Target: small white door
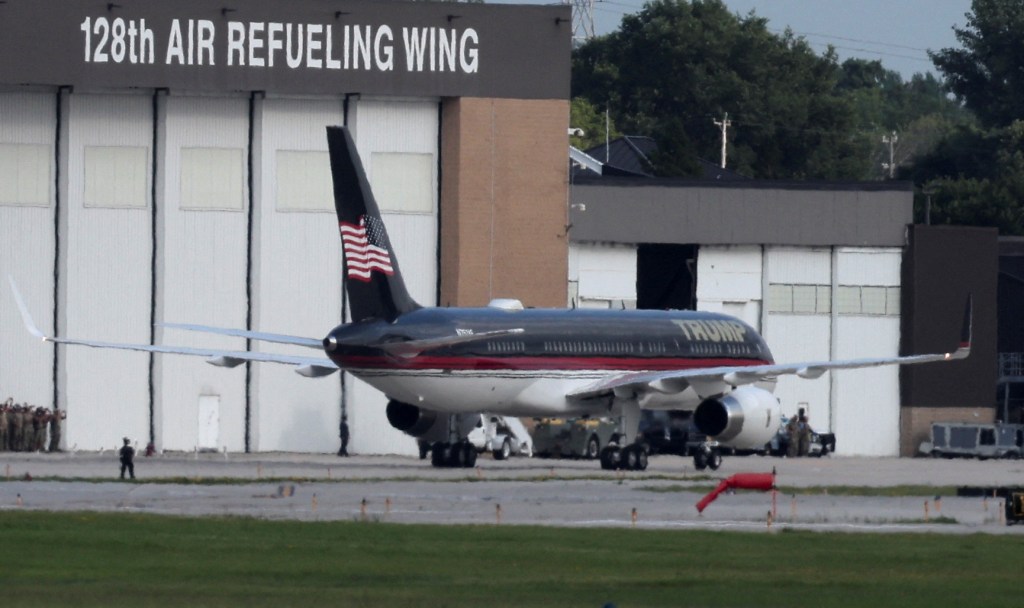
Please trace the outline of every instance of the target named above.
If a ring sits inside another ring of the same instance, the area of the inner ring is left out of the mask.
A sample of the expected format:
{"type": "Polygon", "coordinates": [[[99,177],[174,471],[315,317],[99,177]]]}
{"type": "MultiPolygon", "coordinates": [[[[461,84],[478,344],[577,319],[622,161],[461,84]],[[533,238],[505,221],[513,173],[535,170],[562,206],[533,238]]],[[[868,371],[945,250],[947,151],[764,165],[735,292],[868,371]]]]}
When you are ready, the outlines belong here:
{"type": "Polygon", "coordinates": [[[219,395],[202,395],[199,397],[198,410],[198,447],[202,450],[218,451],[219,427],[219,409],[220,399],[219,395]]]}

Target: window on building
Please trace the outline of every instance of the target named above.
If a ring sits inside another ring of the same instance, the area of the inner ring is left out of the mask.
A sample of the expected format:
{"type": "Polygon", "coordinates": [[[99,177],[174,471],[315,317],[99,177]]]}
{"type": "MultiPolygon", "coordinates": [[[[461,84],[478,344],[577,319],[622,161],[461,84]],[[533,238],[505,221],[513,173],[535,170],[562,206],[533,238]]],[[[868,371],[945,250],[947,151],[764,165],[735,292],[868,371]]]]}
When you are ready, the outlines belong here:
{"type": "Polygon", "coordinates": [[[52,146],[44,144],[8,144],[0,143],[0,205],[37,206],[50,206],[50,197],[52,146]]]}

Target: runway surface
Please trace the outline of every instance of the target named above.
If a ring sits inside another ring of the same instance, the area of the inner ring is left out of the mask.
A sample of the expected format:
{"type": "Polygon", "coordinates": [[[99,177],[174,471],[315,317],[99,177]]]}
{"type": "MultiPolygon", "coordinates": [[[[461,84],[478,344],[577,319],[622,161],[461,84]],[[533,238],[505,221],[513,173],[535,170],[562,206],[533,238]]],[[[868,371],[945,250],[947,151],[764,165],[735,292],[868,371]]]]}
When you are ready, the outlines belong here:
{"type": "Polygon", "coordinates": [[[360,520],[405,523],[535,525],[669,529],[776,530],[786,528],[852,532],[856,531],[1024,534],[1024,526],[1005,526],[1000,499],[949,495],[949,486],[1024,486],[1024,461],[994,461],[870,458],[783,459],[760,457],[727,457],[719,471],[695,471],[689,458],[653,456],[647,472],[603,472],[596,462],[518,458],[500,462],[483,455],[474,469],[436,469],[417,459],[381,456],[341,458],[331,455],[285,454],[167,454],[136,460],[137,483],[119,481],[117,455],[111,452],[64,454],[0,454],[0,510],[96,511],[204,516],[240,516],[311,521],[360,520]],[[769,527],[768,515],[773,509],[773,493],[746,491],[723,494],[700,515],[694,504],[720,480],[739,472],[771,473],[774,467],[779,491],[774,497],[774,519],[769,527]],[[924,486],[909,496],[838,496],[842,486],[865,487],[924,486]],[[931,488],[947,488],[945,497],[931,488]]]}

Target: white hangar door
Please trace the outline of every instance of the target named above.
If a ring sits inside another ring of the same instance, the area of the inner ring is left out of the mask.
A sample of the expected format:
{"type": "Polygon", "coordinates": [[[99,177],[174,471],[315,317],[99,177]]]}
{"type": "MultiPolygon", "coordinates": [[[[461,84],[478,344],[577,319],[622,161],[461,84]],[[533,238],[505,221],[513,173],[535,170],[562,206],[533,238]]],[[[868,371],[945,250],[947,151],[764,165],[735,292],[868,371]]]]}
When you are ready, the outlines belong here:
{"type": "MultiPolygon", "coordinates": [[[[261,331],[320,338],[341,322],[342,261],[326,141],[326,126],[344,124],[343,102],[342,98],[296,99],[268,97],[257,106],[255,201],[253,241],[253,328],[261,331]]],[[[253,451],[336,452],[341,444],[338,435],[341,412],[341,382],[338,374],[319,379],[309,379],[296,374],[290,366],[259,364],[253,366],[251,395],[253,412],[252,427],[253,451]]],[[[256,349],[322,357],[323,351],[254,342],[256,349]]]]}
{"type": "MultiPolygon", "coordinates": [[[[835,298],[836,320],[835,356],[841,359],[899,355],[900,335],[900,283],[902,252],[899,248],[837,248],[835,252],[836,284],[835,298]]],[[[839,372],[833,376],[833,418],[837,435],[838,453],[874,456],[897,456],[899,452],[899,370],[897,365],[839,372]]]]}
{"type": "MultiPolygon", "coordinates": [[[[349,120],[360,155],[382,213],[405,280],[412,297],[422,305],[437,305],[438,219],[437,214],[439,113],[437,100],[409,101],[385,101],[362,98],[350,103],[349,120]]],[[[352,436],[350,449],[360,453],[376,453],[419,454],[414,440],[390,426],[385,415],[386,398],[377,390],[349,376],[346,380],[346,404],[352,436]]]]}
{"type": "MultiPolygon", "coordinates": [[[[0,269],[14,277],[39,327],[46,333],[53,329],[55,239],[54,234],[55,154],[57,93],[0,93],[0,269]]],[[[15,401],[50,406],[53,399],[53,345],[42,343],[25,331],[19,314],[9,295],[0,308],[0,389],[0,401],[12,396],[15,401]]]]}
{"type": "MultiPolygon", "coordinates": [[[[101,337],[112,342],[145,343],[150,339],[152,296],[151,270],[153,246],[151,194],[152,164],[152,98],[147,95],[97,95],[76,93],[69,96],[68,133],[67,201],[62,207],[61,277],[65,285],[58,306],[66,314],[65,333],[72,336],[101,337]]],[[[135,352],[99,349],[69,348],[63,350],[66,384],[66,445],[84,449],[115,448],[124,436],[144,444],[149,439],[149,357],[135,352]]]]}
{"type": "MultiPolygon", "coordinates": [[[[246,283],[248,248],[248,172],[249,106],[247,97],[192,97],[170,94],[159,99],[158,121],[163,127],[158,156],[159,173],[157,198],[158,286],[157,321],[245,328],[247,312],[246,283]]],[[[157,389],[155,401],[157,448],[190,451],[198,447],[225,447],[233,451],[244,450],[245,416],[245,367],[230,369],[214,367],[197,357],[158,356],[154,370],[157,389]],[[218,446],[207,446],[195,421],[201,417],[202,395],[220,395],[218,446]]],[[[241,339],[157,327],[158,343],[244,351],[245,341],[241,339]]]]}
{"type": "MultiPolygon", "coordinates": [[[[830,248],[802,248],[766,247],[764,256],[765,306],[763,337],[767,340],[776,361],[789,362],[829,360],[832,356],[832,328],[831,305],[832,279],[832,254],[830,248]]],[[[789,375],[779,377],[775,392],[786,416],[793,416],[801,406],[806,409],[812,427],[823,432],[833,430],[831,387],[829,373],[820,378],[812,380],[789,375]]],[[[841,436],[837,449],[843,451],[846,447],[841,436]]]]}

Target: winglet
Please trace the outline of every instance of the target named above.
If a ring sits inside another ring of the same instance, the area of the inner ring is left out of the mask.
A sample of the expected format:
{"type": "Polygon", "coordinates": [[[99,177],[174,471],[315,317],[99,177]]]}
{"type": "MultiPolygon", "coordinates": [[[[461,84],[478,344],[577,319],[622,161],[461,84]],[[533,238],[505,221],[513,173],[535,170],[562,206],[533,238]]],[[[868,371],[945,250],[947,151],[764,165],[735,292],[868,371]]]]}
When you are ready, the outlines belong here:
{"type": "Polygon", "coordinates": [[[32,335],[45,341],[49,339],[46,335],[41,332],[35,324],[17,287],[12,276],[8,275],[8,279],[15,299],[26,328],[32,335]]]}

